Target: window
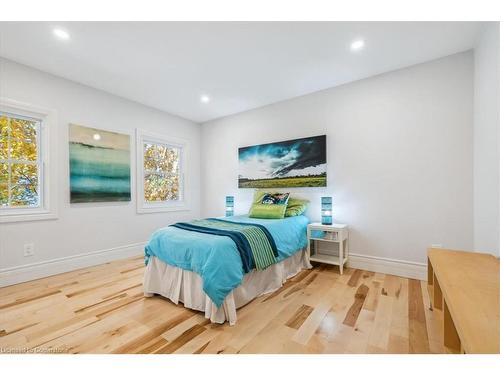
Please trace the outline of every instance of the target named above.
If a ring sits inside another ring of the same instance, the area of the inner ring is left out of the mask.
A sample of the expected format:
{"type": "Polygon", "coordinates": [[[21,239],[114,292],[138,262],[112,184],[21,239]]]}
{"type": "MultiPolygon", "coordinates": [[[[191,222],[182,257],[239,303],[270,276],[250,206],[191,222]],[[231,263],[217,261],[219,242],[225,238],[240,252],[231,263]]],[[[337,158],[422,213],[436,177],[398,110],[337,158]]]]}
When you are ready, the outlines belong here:
{"type": "Polygon", "coordinates": [[[156,202],[179,201],[181,198],[180,181],[180,164],[181,148],[166,144],[157,143],[150,141],[143,141],[144,197],[145,202],[156,202]]]}
{"type": "Polygon", "coordinates": [[[40,120],[32,118],[23,117],[7,113],[0,112],[0,207],[4,209],[18,207],[39,207],[42,193],[40,184],[42,164],[41,166],[40,148],[38,140],[41,132],[40,124],[40,120]]]}
{"type": "Polygon", "coordinates": [[[186,166],[186,143],[182,141],[170,139],[138,130],[137,135],[138,197],[138,213],[177,210],[182,210],[186,209],[184,170],[186,166]]]}
{"type": "Polygon", "coordinates": [[[22,221],[55,218],[55,204],[50,205],[51,199],[49,190],[48,153],[49,125],[52,121],[53,114],[49,111],[39,109],[4,98],[0,98],[0,222],[22,221]]]}

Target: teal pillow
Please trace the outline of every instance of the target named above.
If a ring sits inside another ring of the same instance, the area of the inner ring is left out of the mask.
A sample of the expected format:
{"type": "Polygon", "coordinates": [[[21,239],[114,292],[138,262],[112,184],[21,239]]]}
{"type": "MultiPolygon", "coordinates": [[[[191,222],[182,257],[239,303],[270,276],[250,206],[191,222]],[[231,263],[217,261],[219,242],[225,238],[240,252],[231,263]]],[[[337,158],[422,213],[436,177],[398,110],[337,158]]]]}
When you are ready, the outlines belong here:
{"type": "Polygon", "coordinates": [[[307,200],[298,199],[294,198],[290,198],[288,201],[287,207],[285,213],[285,217],[289,217],[302,215],[305,211],[307,208],[309,201],[307,200]]]}

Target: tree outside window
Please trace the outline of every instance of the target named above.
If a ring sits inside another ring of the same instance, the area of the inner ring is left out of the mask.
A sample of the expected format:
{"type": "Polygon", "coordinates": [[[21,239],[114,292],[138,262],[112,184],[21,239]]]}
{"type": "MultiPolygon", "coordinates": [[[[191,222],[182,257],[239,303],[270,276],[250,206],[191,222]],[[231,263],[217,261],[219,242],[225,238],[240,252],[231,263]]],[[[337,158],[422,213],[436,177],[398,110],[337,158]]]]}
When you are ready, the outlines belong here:
{"type": "Polygon", "coordinates": [[[41,200],[40,182],[41,170],[41,163],[39,142],[41,125],[39,120],[14,115],[7,113],[0,112],[0,209],[10,208],[39,207],[41,200]]]}
{"type": "Polygon", "coordinates": [[[144,162],[144,200],[147,202],[154,202],[177,201],[180,199],[180,160],[181,150],[177,147],[149,142],[144,142],[143,146],[144,162]]]}

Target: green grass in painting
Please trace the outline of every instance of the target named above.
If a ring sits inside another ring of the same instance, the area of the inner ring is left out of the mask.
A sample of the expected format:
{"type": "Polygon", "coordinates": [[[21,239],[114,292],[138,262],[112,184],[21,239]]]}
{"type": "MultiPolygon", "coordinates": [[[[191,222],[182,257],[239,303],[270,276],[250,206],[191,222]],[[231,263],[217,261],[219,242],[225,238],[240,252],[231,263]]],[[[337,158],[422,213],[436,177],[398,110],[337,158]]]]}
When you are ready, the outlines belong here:
{"type": "Polygon", "coordinates": [[[326,187],[326,176],[308,176],[306,177],[301,177],[281,178],[269,179],[251,180],[239,179],[239,188],[269,188],[292,187],[326,187]]]}

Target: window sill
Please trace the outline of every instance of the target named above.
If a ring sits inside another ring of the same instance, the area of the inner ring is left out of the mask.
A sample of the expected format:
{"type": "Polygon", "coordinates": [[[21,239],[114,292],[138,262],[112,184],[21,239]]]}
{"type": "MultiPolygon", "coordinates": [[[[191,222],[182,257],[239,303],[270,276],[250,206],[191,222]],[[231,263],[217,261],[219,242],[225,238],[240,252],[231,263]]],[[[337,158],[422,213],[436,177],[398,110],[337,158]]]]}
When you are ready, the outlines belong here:
{"type": "Polygon", "coordinates": [[[138,207],[137,209],[137,213],[141,214],[154,213],[165,212],[186,211],[190,211],[190,207],[189,207],[185,205],[180,205],[178,206],[156,206],[158,207],[152,206],[150,207],[146,206],[138,207]]]}
{"type": "Polygon", "coordinates": [[[11,213],[4,213],[0,214],[0,223],[5,223],[24,222],[44,220],[55,220],[59,217],[57,214],[49,211],[32,211],[34,212],[18,213],[17,214],[11,213]]]}

